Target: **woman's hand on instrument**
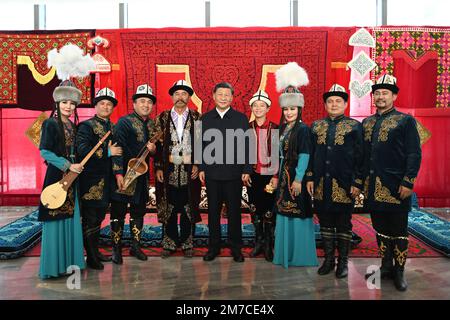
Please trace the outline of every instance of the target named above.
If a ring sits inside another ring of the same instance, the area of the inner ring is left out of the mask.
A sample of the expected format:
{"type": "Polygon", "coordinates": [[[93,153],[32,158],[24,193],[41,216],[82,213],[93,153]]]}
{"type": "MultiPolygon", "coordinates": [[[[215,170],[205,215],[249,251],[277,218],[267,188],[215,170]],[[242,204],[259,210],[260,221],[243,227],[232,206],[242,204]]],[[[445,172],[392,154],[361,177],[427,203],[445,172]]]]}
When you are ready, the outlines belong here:
{"type": "Polygon", "coordinates": [[[198,177],[199,172],[198,170],[198,166],[194,165],[193,164],[192,169],[191,179],[194,180],[198,177]]]}
{"type": "Polygon", "coordinates": [[[151,152],[149,153],[154,154],[156,150],[156,146],[155,144],[151,142],[147,142],[147,149],[151,152]]]}
{"type": "Polygon", "coordinates": [[[158,182],[163,183],[164,181],[164,177],[163,170],[157,170],[156,173],[156,177],[158,182]]]}
{"type": "Polygon", "coordinates": [[[291,194],[295,197],[299,195],[300,195],[302,188],[301,182],[295,181],[295,179],[291,186],[291,194]]]}
{"type": "Polygon", "coordinates": [[[80,164],[71,164],[69,170],[78,174],[80,174],[83,170],[84,169],[82,165],[80,164]]]}
{"type": "Polygon", "coordinates": [[[117,146],[117,142],[116,141],[113,145],[111,139],[108,144],[108,148],[110,152],[111,156],[121,156],[122,154],[122,148],[119,146],[117,146]]]}

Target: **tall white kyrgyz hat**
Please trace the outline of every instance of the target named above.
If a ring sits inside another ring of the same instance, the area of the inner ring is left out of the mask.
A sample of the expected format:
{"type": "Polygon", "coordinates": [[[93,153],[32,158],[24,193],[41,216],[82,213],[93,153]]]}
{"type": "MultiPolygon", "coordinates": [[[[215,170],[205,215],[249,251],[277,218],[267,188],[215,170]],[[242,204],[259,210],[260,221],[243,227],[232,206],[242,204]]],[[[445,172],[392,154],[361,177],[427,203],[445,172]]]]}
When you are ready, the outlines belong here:
{"type": "Polygon", "coordinates": [[[104,100],[108,100],[112,102],[114,107],[115,106],[116,106],[118,102],[114,91],[107,87],[100,89],[97,93],[93,101],[93,105],[96,105],[99,101],[104,100]]]}
{"type": "Polygon", "coordinates": [[[349,101],[348,100],[348,94],[343,86],[342,86],[338,84],[333,84],[329,91],[324,93],[323,95],[323,99],[325,103],[327,99],[332,96],[338,96],[344,99],[345,102],[349,101]]]}
{"type": "Polygon", "coordinates": [[[169,90],[169,95],[171,95],[172,96],[175,91],[179,90],[183,90],[187,92],[188,92],[189,95],[192,96],[194,92],[192,88],[186,80],[177,80],[169,90]]]}
{"type": "Polygon", "coordinates": [[[269,108],[271,105],[271,101],[268,95],[265,91],[261,90],[258,90],[252,97],[249,102],[249,104],[251,107],[254,102],[259,100],[265,102],[269,108]]]}
{"type": "Polygon", "coordinates": [[[304,107],[304,97],[298,87],[306,85],[310,82],[309,81],[306,71],[295,62],[289,62],[276,71],[275,75],[276,77],[276,87],[278,92],[283,92],[279,98],[279,104],[281,108],[287,107],[291,106],[304,107]]]}
{"type": "Polygon", "coordinates": [[[376,84],[372,85],[372,93],[379,89],[387,89],[391,91],[395,94],[399,93],[399,88],[397,85],[397,80],[394,76],[387,74],[383,75],[377,79],[376,84]]]}
{"type": "Polygon", "coordinates": [[[142,84],[137,86],[136,92],[132,97],[133,101],[134,101],[139,98],[144,97],[150,98],[153,102],[154,105],[156,102],[156,97],[153,93],[153,91],[150,85],[146,84],[142,84]]]}

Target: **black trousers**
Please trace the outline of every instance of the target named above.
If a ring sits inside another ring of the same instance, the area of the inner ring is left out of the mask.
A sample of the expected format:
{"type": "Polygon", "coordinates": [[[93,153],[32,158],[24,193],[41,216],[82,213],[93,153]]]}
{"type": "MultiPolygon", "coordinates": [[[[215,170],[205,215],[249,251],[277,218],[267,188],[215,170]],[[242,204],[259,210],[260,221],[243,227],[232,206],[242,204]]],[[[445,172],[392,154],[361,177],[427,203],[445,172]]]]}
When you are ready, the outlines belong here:
{"type": "Polygon", "coordinates": [[[264,216],[267,211],[272,211],[274,203],[274,193],[272,194],[265,192],[264,190],[266,186],[270,181],[272,177],[271,175],[263,175],[256,173],[251,174],[252,186],[247,188],[249,198],[249,202],[254,205],[256,210],[255,213],[258,217],[261,222],[264,216]]]}
{"type": "MultiPolygon", "coordinates": [[[[111,204],[111,217],[110,215],[111,220],[117,219],[118,220],[124,220],[127,212],[128,203],[124,202],[112,201],[111,204]]],[[[146,203],[135,204],[131,203],[130,206],[130,217],[133,219],[137,219],[142,218],[145,216],[146,212],[146,203]]]]}
{"type": "Polygon", "coordinates": [[[228,241],[233,252],[240,251],[242,244],[241,214],[242,181],[240,179],[230,180],[220,180],[208,179],[206,176],[206,189],[208,201],[208,216],[209,238],[209,251],[220,251],[221,241],[221,226],[220,222],[222,203],[225,202],[228,210],[228,241]]]}
{"type": "Polygon", "coordinates": [[[373,227],[377,233],[392,237],[408,237],[408,212],[371,212],[370,214],[372,222],[373,227]]]}
{"type": "Polygon", "coordinates": [[[164,231],[163,248],[172,251],[176,250],[176,247],[181,245],[183,249],[192,249],[192,240],[195,224],[191,222],[187,214],[185,206],[189,205],[188,190],[187,186],[178,188],[169,185],[168,190],[169,195],[168,200],[173,207],[173,209],[170,218],[164,226],[164,231]],[[178,213],[180,213],[180,235],[178,232],[178,213]]]}
{"type": "Polygon", "coordinates": [[[336,228],[336,233],[344,233],[352,230],[351,218],[352,216],[351,212],[324,212],[322,213],[318,213],[319,222],[321,228],[336,228]]]}
{"type": "Polygon", "coordinates": [[[107,209],[107,207],[90,207],[83,205],[82,204],[81,210],[82,220],[83,224],[85,224],[89,226],[100,226],[105,217],[107,209]]]}

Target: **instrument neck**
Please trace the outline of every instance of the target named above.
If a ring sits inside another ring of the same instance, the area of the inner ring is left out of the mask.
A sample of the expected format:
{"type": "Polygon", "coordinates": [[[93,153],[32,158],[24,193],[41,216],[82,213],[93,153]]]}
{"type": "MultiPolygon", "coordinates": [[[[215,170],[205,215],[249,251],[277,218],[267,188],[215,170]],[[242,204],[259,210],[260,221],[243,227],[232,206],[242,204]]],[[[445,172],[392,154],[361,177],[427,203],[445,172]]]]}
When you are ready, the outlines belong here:
{"type": "Polygon", "coordinates": [[[76,172],[69,171],[63,178],[60,182],[62,183],[62,188],[66,191],[68,191],[69,188],[77,177],[78,177],[79,174],[75,173],[76,172]]]}

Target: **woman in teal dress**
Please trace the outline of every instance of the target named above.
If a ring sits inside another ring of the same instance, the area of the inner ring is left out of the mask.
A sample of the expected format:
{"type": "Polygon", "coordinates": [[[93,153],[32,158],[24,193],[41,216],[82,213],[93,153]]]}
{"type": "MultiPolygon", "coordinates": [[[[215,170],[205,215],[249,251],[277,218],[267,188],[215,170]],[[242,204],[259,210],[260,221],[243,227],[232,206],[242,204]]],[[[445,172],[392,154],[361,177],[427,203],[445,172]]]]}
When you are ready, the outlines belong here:
{"type": "Polygon", "coordinates": [[[316,250],[314,226],[312,216],[311,200],[307,192],[305,182],[303,178],[308,165],[311,149],[310,128],[302,122],[301,117],[304,99],[296,85],[287,87],[279,99],[279,103],[282,108],[282,117],[280,123],[280,164],[278,176],[271,180],[272,186],[276,186],[277,190],[274,211],[276,218],[274,253],[273,263],[287,268],[291,266],[318,266],[316,250]]]}
{"type": "MultiPolygon", "coordinates": [[[[59,277],[67,274],[67,267],[72,266],[85,269],[82,230],[76,181],[68,190],[66,201],[60,208],[52,210],[48,209],[41,204],[39,208],[39,221],[43,221],[39,278],[44,279],[59,277]]],[[[76,126],[69,118],[75,113],[75,124],[77,120],[76,107],[81,101],[81,91],[77,89],[71,81],[67,80],[54,90],[53,95],[55,102],[55,108],[52,112],[49,119],[45,120],[42,126],[40,144],[40,154],[45,160],[47,167],[43,188],[60,180],[68,170],[79,173],[83,169],[81,165],[74,163],[74,146],[76,126]]]]}

